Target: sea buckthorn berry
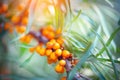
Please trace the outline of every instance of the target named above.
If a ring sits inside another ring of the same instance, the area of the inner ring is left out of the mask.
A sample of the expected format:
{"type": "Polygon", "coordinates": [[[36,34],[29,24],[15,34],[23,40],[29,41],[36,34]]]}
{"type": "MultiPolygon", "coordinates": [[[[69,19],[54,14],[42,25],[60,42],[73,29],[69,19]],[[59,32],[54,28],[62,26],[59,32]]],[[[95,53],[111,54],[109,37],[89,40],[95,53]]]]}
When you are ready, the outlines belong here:
{"type": "Polygon", "coordinates": [[[11,19],[12,22],[16,24],[17,23],[20,21],[20,17],[18,16],[13,16],[11,19]]]}
{"type": "Polygon", "coordinates": [[[51,49],[47,49],[45,53],[46,56],[51,56],[49,55],[53,52],[52,51],[51,49]]]}
{"type": "Polygon", "coordinates": [[[60,60],[59,63],[59,65],[64,66],[66,65],[66,61],[64,60],[60,60]]]}
{"type": "Polygon", "coordinates": [[[50,59],[54,61],[58,60],[57,59],[57,57],[53,51],[50,55],[50,59]]]}
{"type": "Polygon", "coordinates": [[[55,66],[55,71],[58,73],[64,73],[64,67],[58,64],[55,66]]]}
{"type": "Polygon", "coordinates": [[[66,50],[63,50],[62,55],[63,58],[68,58],[70,56],[70,52],[66,50]]]}
{"type": "Polygon", "coordinates": [[[28,18],[27,17],[23,17],[21,22],[23,25],[27,25],[28,23],[28,18]]]}
{"type": "Polygon", "coordinates": [[[57,49],[55,52],[56,56],[58,56],[58,57],[62,55],[62,50],[61,49],[57,49]]]}
{"type": "Polygon", "coordinates": [[[55,35],[55,33],[53,32],[49,32],[46,36],[49,40],[52,39],[54,39],[55,35]]]}
{"type": "Polygon", "coordinates": [[[28,9],[24,11],[23,16],[24,16],[28,17],[29,11],[28,9]]]}
{"type": "Polygon", "coordinates": [[[24,36],[19,39],[21,42],[25,42],[25,36],[24,36]]]}
{"type": "Polygon", "coordinates": [[[26,44],[30,43],[33,37],[32,35],[26,35],[25,38],[25,43],[28,43],[26,44]]]}
{"type": "Polygon", "coordinates": [[[20,33],[24,33],[26,29],[26,27],[24,26],[17,26],[16,29],[17,32],[20,33]]]}
{"type": "Polygon", "coordinates": [[[24,5],[23,4],[19,4],[17,7],[18,12],[19,11],[22,11],[24,9],[24,5]]]}
{"type": "Polygon", "coordinates": [[[36,50],[36,52],[42,56],[46,55],[45,54],[45,48],[37,47],[36,50]]]}
{"type": "Polygon", "coordinates": [[[65,76],[60,79],[61,80],[67,80],[67,77],[65,76]]]}
{"type": "Polygon", "coordinates": [[[39,46],[38,44],[35,49],[38,54],[41,48],[40,44],[39,46]]]}
{"type": "Polygon", "coordinates": [[[53,48],[54,43],[50,42],[47,42],[46,47],[49,49],[53,48]]]}
{"type": "Polygon", "coordinates": [[[61,34],[62,30],[63,29],[59,28],[56,30],[56,34],[59,35],[61,34]]]}
{"type": "Polygon", "coordinates": [[[45,28],[50,31],[54,31],[54,28],[50,25],[45,28]]]}
{"type": "Polygon", "coordinates": [[[4,26],[4,29],[7,30],[11,27],[11,24],[7,22],[6,22],[4,26]]]}
{"type": "Polygon", "coordinates": [[[53,63],[53,59],[52,61],[48,56],[47,59],[48,64],[52,64],[53,63]]]}
{"type": "Polygon", "coordinates": [[[45,29],[42,30],[42,35],[47,37],[47,36],[49,33],[49,31],[45,29]]]}
{"type": "Polygon", "coordinates": [[[64,42],[63,38],[60,37],[55,41],[58,42],[61,46],[64,42]]]}
{"type": "Polygon", "coordinates": [[[30,49],[29,47],[29,50],[32,54],[35,50],[35,47],[31,47],[30,49]]]}
{"type": "Polygon", "coordinates": [[[56,42],[55,44],[54,42],[53,49],[55,50],[60,48],[60,44],[56,42]]]}
{"type": "Polygon", "coordinates": [[[2,12],[6,12],[8,9],[8,5],[6,4],[2,4],[2,9],[1,7],[2,11],[2,12]]]}
{"type": "Polygon", "coordinates": [[[50,42],[55,43],[57,41],[55,39],[51,39],[50,42]]]}

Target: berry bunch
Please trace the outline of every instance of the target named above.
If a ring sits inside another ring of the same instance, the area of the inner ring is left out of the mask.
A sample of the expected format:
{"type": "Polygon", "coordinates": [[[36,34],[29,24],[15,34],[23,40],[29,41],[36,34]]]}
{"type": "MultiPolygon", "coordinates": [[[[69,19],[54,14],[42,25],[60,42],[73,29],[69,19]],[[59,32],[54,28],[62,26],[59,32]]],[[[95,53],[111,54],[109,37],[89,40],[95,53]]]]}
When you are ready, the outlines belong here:
{"type": "MultiPolygon", "coordinates": [[[[55,31],[53,27],[51,26],[47,26],[42,28],[38,31],[40,32],[35,32],[31,31],[26,35],[20,39],[21,41],[26,43],[30,43],[31,39],[33,39],[33,38],[37,40],[39,44],[37,46],[33,47],[32,47],[28,50],[32,53],[36,51],[40,56],[46,56],[47,58],[47,60],[48,64],[57,63],[55,67],[55,71],[58,73],[64,73],[66,69],[66,72],[70,71],[72,67],[73,67],[77,64],[78,60],[79,59],[75,59],[73,56],[68,50],[64,49],[64,40],[61,36],[57,34],[59,32],[57,32],[58,30],[55,31]]],[[[60,79],[62,80],[66,80],[66,77],[62,78],[60,79]]]]}
{"type": "MultiPolygon", "coordinates": [[[[11,6],[7,4],[1,3],[3,4],[0,3],[1,4],[0,7],[0,15],[2,15],[5,19],[4,21],[3,19],[4,25],[4,30],[9,31],[11,34],[15,28],[15,31],[20,34],[25,32],[26,31],[26,27],[28,23],[28,18],[29,10],[28,12],[29,6],[30,5],[25,5],[21,4],[21,3],[17,5],[17,7],[12,10],[14,11],[17,13],[12,13],[8,10],[11,10],[10,7],[11,9],[11,6]]],[[[30,4],[29,2],[28,4],[30,4]]]]}

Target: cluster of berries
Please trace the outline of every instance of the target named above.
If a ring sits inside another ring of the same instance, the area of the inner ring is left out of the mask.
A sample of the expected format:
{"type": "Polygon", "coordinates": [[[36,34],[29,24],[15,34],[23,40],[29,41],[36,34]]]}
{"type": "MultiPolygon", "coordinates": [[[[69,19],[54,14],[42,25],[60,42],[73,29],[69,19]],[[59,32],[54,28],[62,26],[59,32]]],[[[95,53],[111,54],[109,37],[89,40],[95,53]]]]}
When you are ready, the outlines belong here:
{"type": "MultiPolygon", "coordinates": [[[[36,51],[40,56],[46,56],[47,58],[47,60],[48,64],[57,63],[57,65],[55,67],[55,71],[58,73],[63,73],[66,71],[64,70],[68,71],[72,70],[71,69],[72,66],[73,67],[77,64],[78,60],[77,59],[73,59],[73,56],[68,50],[64,49],[64,39],[58,34],[58,30],[54,30],[52,26],[47,26],[42,28],[38,31],[40,32],[35,32],[31,31],[26,35],[20,39],[21,41],[26,43],[30,43],[33,38],[37,40],[39,44],[37,46],[33,47],[32,47],[28,50],[32,53],[36,51]],[[69,70],[67,70],[67,68],[70,68],[69,70]]],[[[61,80],[66,80],[66,77],[62,77],[64,78],[61,78],[61,80]]],[[[59,31],[60,33],[60,30],[59,31]]]]}
{"type": "Polygon", "coordinates": [[[11,6],[5,3],[0,3],[0,14],[3,18],[4,16],[4,20],[1,22],[4,23],[4,27],[3,27],[5,31],[9,31],[11,34],[14,30],[14,28],[16,32],[22,34],[20,33],[24,33],[26,31],[26,27],[28,23],[28,18],[29,10],[28,12],[29,6],[30,5],[24,5],[21,3],[17,5],[18,6],[14,8],[13,11],[17,12],[15,14],[9,11],[11,7],[8,6],[11,6]]]}

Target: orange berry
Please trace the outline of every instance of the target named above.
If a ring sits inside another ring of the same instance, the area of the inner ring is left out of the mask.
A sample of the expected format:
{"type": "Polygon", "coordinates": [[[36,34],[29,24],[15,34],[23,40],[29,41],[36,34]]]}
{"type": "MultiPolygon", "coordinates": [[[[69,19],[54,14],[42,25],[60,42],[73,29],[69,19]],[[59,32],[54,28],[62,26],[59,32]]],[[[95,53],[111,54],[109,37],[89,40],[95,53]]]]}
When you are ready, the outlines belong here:
{"type": "Polygon", "coordinates": [[[28,50],[32,53],[36,50],[34,49],[36,48],[32,47],[28,50]]]}
{"type": "Polygon", "coordinates": [[[4,29],[7,30],[11,27],[11,24],[7,22],[6,22],[4,26],[4,29]]]}
{"type": "Polygon", "coordinates": [[[40,44],[39,46],[38,44],[35,49],[38,54],[41,48],[40,44]]]}
{"type": "Polygon", "coordinates": [[[17,26],[16,29],[17,32],[20,33],[24,33],[26,29],[26,27],[24,26],[17,26]]]}
{"type": "Polygon", "coordinates": [[[58,57],[62,55],[62,50],[61,49],[57,49],[55,52],[56,56],[58,56],[58,57]]]}
{"type": "Polygon", "coordinates": [[[56,30],[56,34],[58,35],[61,34],[62,30],[63,29],[59,28],[56,30]]]}
{"type": "Polygon", "coordinates": [[[49,49],[53,48],[54,43],[50,42],[47,42],[46,47],[49,49]]]}
{"type": "Polygon", "coordinates": [[[55,35],[55,33],[53,32],[49,32],[46,36],[49,40],[52,39],[54,39],[55,35]]]}
{"type": "Polygon", "coordinates": [[[50,25],[45,28],[50,31],[54,31],[54,28],[50,25]]]}
{"type": "Polygon", "coordinates": [[[65,76],[60,79],[61,80],[67,80],[67,77],[65,76]]]}
{"type": "Polygon", "coordinates": [[[50,42],[55,43],[57,41],[55,39],[51,39],[50,42]]]}
{"type": "Polygon", "coordinates": [[[47,59],[48,64],[52,64],[53,63],[53,59],[52,61],[48,56],[47,59]]]}
{"type": "Polygon", "coordinates": [[[18,16],[12,16],[11,21],[16,24],[17,23],[20,21],[20,17],[18,16]]]}
{"type": "Polygon", "coordinates": [[[27,42],[27,44],[31,42],[32,38],[33,38],[32,35],[27,35],[25,36],[25,40],[24,40],[26,44],[27,42]]]}
{"type": "Polygon", "coordinates": [[[64,66],[66,65],[66,61],[64,60],[60,60],[59,63],[59,65],[64,66]]]}
{"type": "Polygon", "coordinates": [[[23,15],[27,17],[28,17],[29,11],[28,9],[24,11],[23,15]]]}
{"type": "Polygon", "coordinates": [[[19,4],[17,7],[18,12],[19,11],[22,11],[24,9],[24,5],[23,4],[19,4]]]}
{"type": "Polygon", "coordinates": [[[57,59],[57,57],[53,51],[50,55],[50,59],[54,61],[58,60],[57,59]]]}
{"type": "Polygon", "coordinates": [[[25,42],[25,36],[24,36],[20,38],[21,43],[22,42],[25,42]]]}
{"type": "Polygon", "coordinates": [[[63,50],[62,55],[64,58],[68,58],[70,56],[70,52],[66,50],[63,50]]]}
{"type": "Polygon", "coordinates": [[[8,9],[8,5],[6,4],[2,4],[2,12],[6,12],[8,9]]]}
{"type": "Polygon", "coordinates": [[[49,31],[45,29],[42,30],[42,35],[47,37],[47,36],[49,33],[49,31]]]}
{"type": "Polygon", "coordinates": [[[45,53],[46,55],[47,56],[51,56],[49,55],[53,52],[52,51],[51,49],[47,49],[45,53]]]}
{"type": "Polygon", "coordinates": [[[62,45],[64,41],[63,40],[60,36],[56,41],[57,42],[61,45],[62,45]]]}
{"type": "Polygon", "coordinates": [[[27,25],[28,21],[28,18],[27,17],[23,17],[21,22],[23,25],[27,25]]]}
{"type": "Polygon", "coordinates": [[[55,50],[60,48],[60,44],[56,42],[55,44],[54,42],[53,49],[55,50]]]}
{"type": "Polygon", "coordinates": [[[58,65],[55,66],[55,71],[58,73],[64,73],[64,67],[58,64],[58,65]]]}
{"type": "Polygon", "coordinates": [[[37,46],[36,48],[36,52],[42,56],[46,55],[45,54],[45,48],[41,48],[41,46],[37,46]]]}

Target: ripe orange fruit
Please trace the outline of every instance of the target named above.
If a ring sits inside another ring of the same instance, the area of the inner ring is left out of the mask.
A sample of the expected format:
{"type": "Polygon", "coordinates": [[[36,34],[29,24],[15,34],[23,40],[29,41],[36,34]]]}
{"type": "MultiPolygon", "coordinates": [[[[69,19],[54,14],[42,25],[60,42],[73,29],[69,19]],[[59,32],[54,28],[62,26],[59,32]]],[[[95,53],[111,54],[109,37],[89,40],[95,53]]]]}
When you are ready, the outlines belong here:
{"type": "Polygon", "coordinates": [[[47,36],[49,33],[49,31],[45,29],[42,30],[42,35],[47,37],[47,36]]]}
{"type": "Polygon", "coordinates": [[[33,36],[29,34],[25,36],[25,43],[28,43],[26,44],[30,43],[33,37],[33,36]]]}
{"type": "Polygon", "coordinates": [[[35,49],[38,54],[41,48],[40,44],[39,46],[38,44],[35,49]]]}
{"type": "Polygon", "coordinates": [[[16,26],[16,31],[21,34],[25,32],[26,28],[25,26],[16,26]]]}
{"type": "Polygon", "coordinates": [[[27,25],[28,23],[28,18],[27,17],[23,17],[21,22],[23,25],[27,25]]]}
{"type": "Polygon", "coordinates": [[[46,47],[49,49],[53,48],[54,43],[50,42],[47,42],[46,47]]]}
{"type": "Polygon", "coordinates": [[[46,55],[45,54],[45,48],[41,48],[39,45],[37,48],[36,46],[36,52],[42,56],[46,55]]]}
{"type": "Polygon", "coordinates": [[[57,57],[53,51],[50,55],[50,59],[54,61],[58,60],[57,59],[57,57]]]}
{"type": "Polygon", "coordinates": [[[70,52],[66,50],[63,50],[62,55],[62,57],[67,58],[70,56],[70,52]]]}
{"type": "Polygon", "coordinates": [[[51,39],[50,42],[55,43],[57,41],[55,39],[51,39]]]}
{"type": "Polygon", "coordinates": [[[11,21],[16,24],[17,23],[20,21],[20,17],[18,16],[14,16],[16,15],[12,16],[11,21]]]}
{"type": "Polygon", "coordinates": [[[29,11],[28,9],[24,11],[23,16],[24,16],[28,17],[29,11]]]}
{"type": "Polygon", "coordinates": [[[55,66],[55,71],[58,73],[64,73],[64,67],[58,64],[55,66]]]}
{"type": "Polygon", "coordinates": [[[48,64],[52,64],[53,62],[48,56],[47,59],[48,64]]]}
{"type": "Polygon", "coordinates": [[[4,29],[7,30],[11,27],[11,24],[8,22],[6,22],[4,26],[4,29]]]}
{"type": "Polygon", "coordinates": [[[60,60],[59,63],[59,65],[64,66],[66,65],[66,61],[64,60],[60,60]]]}
{"type": "Polygon", "coordinates": [[[67,77],[65,76],[60,79],[61,80],[67,80],[67,77]]]}
{"type": "Polygon", "coordinates": [[[49,55],[53,52],[52,51],[51,49],[47,49],[45,53],[46,56],[51,56],[49,55]]]}
{"type": "Polygon", "coordinates": [[[62,55],[62,50],[61,49],[57,49],[55,52],[56,56],[58,56],[58,57],[62,55]]]}
{"type": "Polygon", "coordinates": [[[23,4],[19,4],[17,7],[18,12],[19,11],[22,11],[24,9],[24,5],[23,4]]]}
{"type": "Polygon", "coordinates": [[[64,42],[64,41],[62,37],[60,37],[55,41],[58,42],[61,46],[64,42]]]}
{"type": "Polygon", "coordinates": [[[36,48],[32,47],[28,49],[30,50],[29,51],[32,53],[36,50],[34,49],[36,48]]]}
{"type": "Polygon", "coordinates": [[[49,32],[46,36],[49,40],[52,39],[54,39],[55,35],[55,33],[53,32],[49,32]]]}
{"type": "Polygon", "coordinates": [[[45,28],[49,31],[54,31],[54,28],[50,25],[49,25],[45,28]]]}
{"type": "Polygon", "coordinates": [[[8,9],[8,5],[6,4],[2,4],[2,9],[1,7],[2,11],[2,12],[6,12],[8,9]]]}
{"type": "Polygon", "coordinates": [[[56,34],[59,35],[61,34],[62,30],[63,29],[59,28],[56,30],[56,34]]]}
{"type": "Polygon", "coordinates": [[[60,48],[60,44],[56,42],[55,44],[54,42],[53,49],[55,50],[60,48]]]}

